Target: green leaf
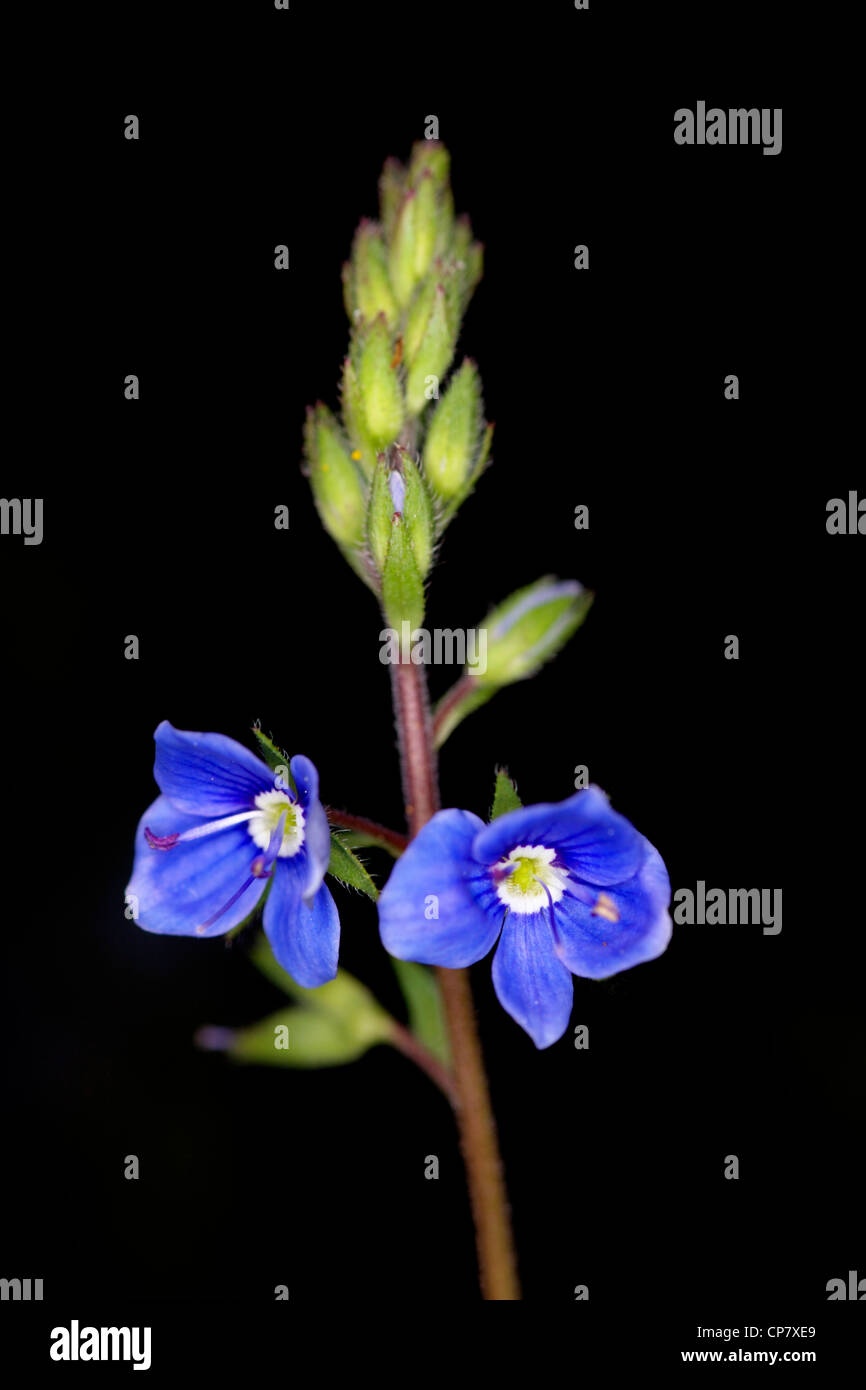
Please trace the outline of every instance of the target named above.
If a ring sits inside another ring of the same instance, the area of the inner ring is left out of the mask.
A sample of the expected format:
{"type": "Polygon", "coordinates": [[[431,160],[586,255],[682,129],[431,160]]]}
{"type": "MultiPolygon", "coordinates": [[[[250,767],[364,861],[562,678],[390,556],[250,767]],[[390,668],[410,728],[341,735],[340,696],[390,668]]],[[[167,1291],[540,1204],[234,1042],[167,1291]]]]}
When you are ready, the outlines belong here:
{"type": "Polygon", "coordinates": [[[518,795],[515,784],[508,774],[506,768],[496,768],[495,790],[493,804],[490,815],[491,821],[506,813],[522,808],[523,804],[518,795]]]}
{"type": "Polygon", "coordinates": [[[349,885],[364,893],[374,901],[378,898],[378,890],[363,863],[347,845],[345,838],[331,829],[331,854],[327,872],[341,882],[349,885]]]}
{"type": "Polygon", "coordinates": [[[439,986],[433,971],[427,966],[391,958],[407,1007],[410,1030],[427,1049],[446,1067],[451,1067],[451,1058],[444,1009],[439,986]]]}

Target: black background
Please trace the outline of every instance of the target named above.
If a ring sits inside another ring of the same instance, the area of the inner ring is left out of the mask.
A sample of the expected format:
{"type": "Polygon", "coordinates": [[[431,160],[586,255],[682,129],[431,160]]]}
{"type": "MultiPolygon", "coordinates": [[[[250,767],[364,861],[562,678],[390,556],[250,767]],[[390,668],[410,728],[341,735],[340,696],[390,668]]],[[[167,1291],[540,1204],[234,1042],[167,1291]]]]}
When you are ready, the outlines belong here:
{"type": "MultiPolygon", "coordinates": [[[[509,689],[452,735],[441,757],[442,803],[487,812],[495,763],[507,762],[526,802],[568,797],[579,763],[664,854],[674,886],[783,887],[784,929],[680,927],[662,959],[605,982],[576,981],[573,1022],[590,1025],[589,1052],[562,1041],[541,1054],[496,1004],[488,960],[471,972],[512,1200],[525,1300],[570,1308],[584,1338],[609,1327],[654,1329],[670,1362],[694,1343],[694,1325],[818,1324],[827,1359],[858,1310],[826,1302],[826,1281],[866,1264],[853,1213],[863,1156],[862,912],[856,887],[861,834],[846,805],[863,767],[854,690],[863,539],[826,535],[826,502],[859,484],[835,431],[844,383],[813,320],[844,244],[831,234],[820,132],[740,10],[729,13],[730,56],[714,31],[668,12],[626,21],[599,4],[583,15],[565,3],[508,16],[500,8],[338,11],[296,4],[200,16],[189,34],[170,19],[129,15],[111,31],[113,60],[74,88],[60,148],[36,139],[34,188],[49,212],[24,204],[19,227],[31,253],[59,244],[10,373],[28,441],[2,492],[46,499],[43,545],[2,538],[7,721],[3,1274],[45,1278],[45,1309],[3,1306],[4,1323],[169,1319],[171,1302],[244,1306],[225,1328],[266,1316],[280,1282],[308,1306],[469,1306],[477,1297],[471,1227],[451,1114],[437,1092],[396,1053],[379,1048],[350,1069],[311,1073],[236,1068],[191,1046],[200,1023],[249,1023],[280,1004],[236,942],[159,939],[123,918],[134,826],[152,796],[152,731],[160,720],[244,739],[254,719],[319,766],[325,801],[401,826],[399,775],[376,607],[319,527],[299,465],[304,407],[319,398],[334,406],[347,333],[339,275],[358,217],[376,214],[376,180],[386,155],[406,156],[433,112],[452,155],[454,198],[486,246],[485,274],[465,321],[460,350],[478,360],[495,434],[493,465],[447,535],[429,594],[428,627],[476,625],[492,602],[546,572],[579,579],[598,595],[585,628],[539,679],[509,689]],[[784,107],[784,151],[675,146],[673,111],[707,104],[784,107]],[[290,245],[291,271],[273,269],[273,246],[290,245]],[[141,376],[141,401],[122,398],[128,372],[141,376]],[[573,270],[575,244],[589,244],[590,271],[573,270]],[[573,529],[576,504],[590,506],[590,531],[573,529]],[[142,121],[137,144],[122,138],[129,112],[142,121]],[[124,637],[139,635],[141,660],[124,660],[124,637]],[[740,636],[740,661],[722,658],[728,633],[740,636]],[[440,1156],[440,1181],[422,1177],[428,1153],[440,1156]],[[722,396],[729,372],[740,376],[740,401],[722,396]],[[141,1161],[139,1182],[122,1177],[128,1153],[141,1161]],[[272,526],[279,503],[290,506],[290,531],[272,526]],[[740,1156],[740,1181],[722,1177],[730,1153],[740,1156]]],[[[344,963],[398,1012],[400,1000],[369,902],[340,890],[344,963]]],[[[434,698],[454,673],[431,669],[434,698]]]]}

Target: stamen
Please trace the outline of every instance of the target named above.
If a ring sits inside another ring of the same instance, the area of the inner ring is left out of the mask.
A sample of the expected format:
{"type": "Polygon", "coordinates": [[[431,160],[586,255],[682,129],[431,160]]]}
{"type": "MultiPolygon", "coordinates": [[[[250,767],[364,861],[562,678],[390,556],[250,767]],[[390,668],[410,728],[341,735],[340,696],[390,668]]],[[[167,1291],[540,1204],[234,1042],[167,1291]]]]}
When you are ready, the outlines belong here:
{"type": "Polygon", "coordinates": [[[282,843],[282,835],[285,829],[285,821],[289,810],[282,810],[271,834],[268,846],[263,855],[256,855],[250,867],[254,878],[270,878],[272,868],[282,843]]]}
{"type": "Polygon", "coordinates": [[[255,878],[265,878],[269,877],[283,838],[285,822],[288,813],[286,809],[281,813],[277,824],[272,833],[265,853],[256,857],[251,863],[251,872],[255,878]]]}
{"type": "Polygon", "coordinates": [[[176,844],[179,838],[179,833],[174,833],[164,836],[157,836],[146,826],[144,832],[146,841],[150,848],[165,851],[172,849],[176,844]]]}
{"type": "Polygon", "coordinates": [[[195,840],[250,820],[257,814],[254,810],[238,813],[193,827],[181,833],[176,832],[163,836],[156,835],[146,826],[144,832],[146,841],[151,848],[159,850],[171,850],[177,843],[195,840]]]}
{"type": "Polygon", "coordinates": [[[204,923],[196,927],[196,933],[202,935],[234,905],[256,879],[269,877],[282,840],[287,810],[281,813],[278,823],[272,834],[265,854],[257,856],[252,862],[250,868],[250,875],[239,890],[234,893],[226,903],[204,923]]]}
{"type": "Polygon", "coordinates": [[[591,912],[591,916],[599,916],[610,922],[615,923],[619,921],[619,912],[615,904],[608,894],[601,892],[598,896],[597,900],[591,912]]]}
{"type": "Polygon", "coordinates": [[[255,875],[250,875],[240,889],[235,892],[225,904],[204,923],[196,927],[196,934],[202,935],[234,905],[242,896],[254,881],[255,875]]]}

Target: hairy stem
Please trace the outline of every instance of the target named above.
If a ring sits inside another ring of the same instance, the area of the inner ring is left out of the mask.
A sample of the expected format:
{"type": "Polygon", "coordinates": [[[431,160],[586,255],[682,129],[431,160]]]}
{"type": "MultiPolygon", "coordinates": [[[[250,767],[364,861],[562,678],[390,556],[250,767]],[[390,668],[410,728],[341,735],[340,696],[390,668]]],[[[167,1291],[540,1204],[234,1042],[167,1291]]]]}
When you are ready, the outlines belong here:
{"type": "Polygon", "coordinates": [[[457,1104],[457,1094],[454,1076],[416,1037],[407,1027],[394,1019],[391,1040],[392,1045],[428,1075],[428,1076],[446,1097],[454,1108],[457,1104]]]}
{"type": "MultiPolygon", "coordinates": [[[[520,1300],[520,1294],[503,1171],[467,971],[439,968],[437,972],[445,1009],[454,1067],[455,1108],[475,1227],[481,1287],[484,1300],[520,1300]]],[[[411,836],[415,836],[438,809],[438,778],[424,668],[408,661],[392,664],[392,687],[400,750],[406,814],[411,836]]]]}
{"type": "Polygon", "coordinates": [[[325,808],[328,820],[331,825],[350,830],[364,836],[371,843],[387,850],[397,858],[404,850],[408,843],[408,837],[369,819],[332,808],[329,806],[325,808]]]}

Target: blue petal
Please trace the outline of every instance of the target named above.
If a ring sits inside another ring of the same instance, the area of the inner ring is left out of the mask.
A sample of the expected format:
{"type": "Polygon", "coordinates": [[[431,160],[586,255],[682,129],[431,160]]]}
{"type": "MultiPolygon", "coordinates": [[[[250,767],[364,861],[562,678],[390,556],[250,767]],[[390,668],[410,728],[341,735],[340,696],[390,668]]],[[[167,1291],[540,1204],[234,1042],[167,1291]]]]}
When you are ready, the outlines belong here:
{"type": "Polygon", "coordinates": [[[177,810],[165,796],[161,796],[146,810],[136,830],[134,870],[126,892],[138,925],[151,932],[185,935],[220,936],[241,922],[253,911],[268,881],[256,878],[231,908],[202,932],[198,929],[223,908],[249,877],[251,863],[258,852],[244,823],[197,840],[180,842],[170,850],[151,849],[144,836],[145,825],[158,836],[180,833],[202,822],[202,817],[187,815],[177,810]]]}
{"type": "Polygon", "coordinates": [[[492,976],[496,993],[503,1007],[527,1032],[538,1048],[548,1047],[562,1036],[568,1025],[573,1003],[573,987],[570,971],[556,958],[553,934],[545,913],[529,914],[508,914],[493,962],[492,976]]]}
{"type": "Polygon", "coordinates": [[[671,891],[667,871],[660,855],[648,841],[643,839],[645,858],[639,872],[625,883],[604,888],[604,892],[619,916],[616,923],[601,915],[593,915],[593,907],[566,895],[556,904],[555,913],[558,940],[557,955],[574,974],[590,978],[603,978],[658,956],[666,949],[671,936],[672,924],[667,910],[671,891]]]}
{"type": "Polygon", "coordinates": [[[642,836],[626,819],[611,809],[605,795],[599,788],[591,787],[560,803],[541,803],[508,813],[498,818],[480,832],[473,845],[473,854],[482,864],[493,865],[519,845],[540,845],[557,850],[557,857],[579,880],[599,885],[618,883],[636,874],[642,859],[642,836]]]}
{"type": "Polygon", "coordinates": [[[298,791],[298,797],[305,814],[304,843],[307,871],[303,889],[304,900],[309,908],[323,881],[330,859],[330,829],[325,812],[318,798],[319,788],[318,773],[313,763],[304,755],[296,755],[291,759],[290,770],[298,791]]]}
{"type": "Polygon", "coordinates": [[[301,805],[305,809],[310,802],[318,799],[319,793],[319,779],[317,770],[311,760],[304,755],[298,754],[291,759],[290,770],[296,786],[301,805]]]}
{"type": "Polygon", "coordinates": [[[339,948],[340,930],[338,911],[328,888],[321,885],[310,906],[305,906],[302,895],[305,875],[304,866],[292,860],[277,860],[272,888],[267,900],[263,916],[264,928],[278,963],[302,986],[313,989],[336,977],[339,948]]]}
{"type": "Polygon", "coordinates": [[[156,753],[154,774],[161,791],[180,811],[202,818],[218,817],[249,808],[259,792],[273,790],[274,780],[265,764],[239,743],[219,733],[197,733],[177,730],[167,721],[162,721],[155,733],[156,753]]]}
{"type": "Polygon", "coordinates": [[[497,939],[505,909],[490,889],[488,874],[471,858],[471,846],[483,823],[472,813],[454,808],[437,813],[425,826],[396,863],[378,901],[380,932],[384,946],[396,958],[456,968],[468,966],[487,954],[497,939]]]}

